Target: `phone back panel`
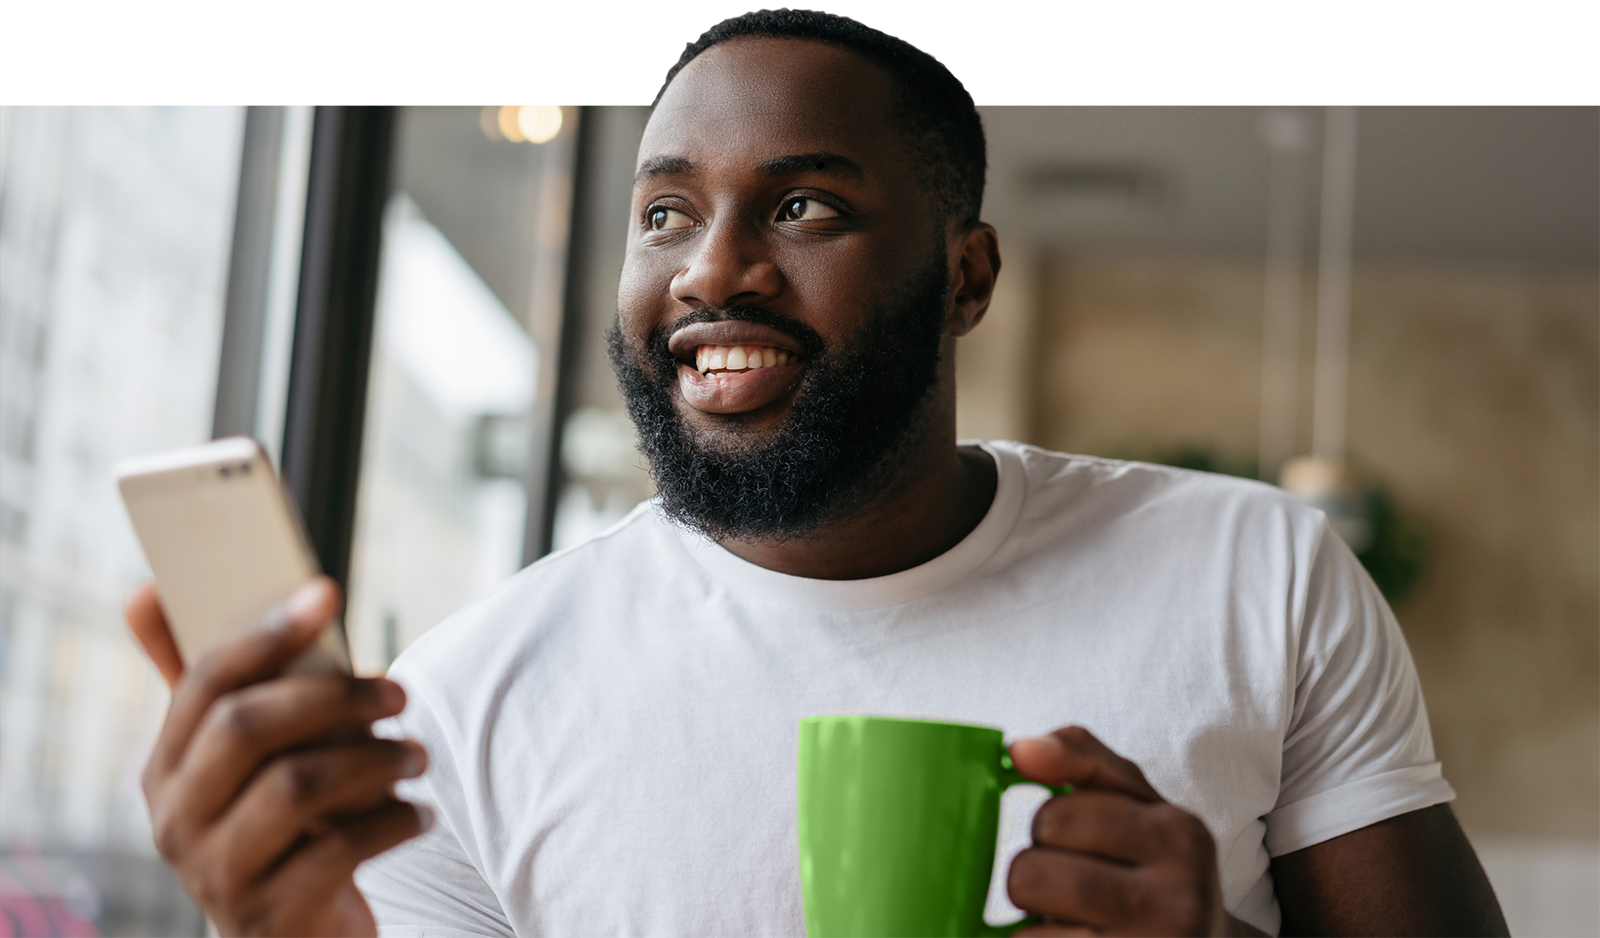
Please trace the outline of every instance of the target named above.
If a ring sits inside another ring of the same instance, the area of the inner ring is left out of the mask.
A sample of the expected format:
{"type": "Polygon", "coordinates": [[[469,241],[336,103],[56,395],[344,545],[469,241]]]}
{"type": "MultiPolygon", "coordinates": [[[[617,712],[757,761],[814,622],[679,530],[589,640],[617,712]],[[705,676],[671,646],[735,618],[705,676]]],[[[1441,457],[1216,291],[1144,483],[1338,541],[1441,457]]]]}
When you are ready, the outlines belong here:
{"type": "MultiPolygon", "coordinates": [[[[319,571],[294,512],[264,453],[249,439],[231,439],[125,464],[117,470],[123,499],[155,578],[157,590],[181,654],[188,663],[251,624],[319,571]]],[[[325,655],[348,661],[337,627],[324,636],[325,655]]]]}

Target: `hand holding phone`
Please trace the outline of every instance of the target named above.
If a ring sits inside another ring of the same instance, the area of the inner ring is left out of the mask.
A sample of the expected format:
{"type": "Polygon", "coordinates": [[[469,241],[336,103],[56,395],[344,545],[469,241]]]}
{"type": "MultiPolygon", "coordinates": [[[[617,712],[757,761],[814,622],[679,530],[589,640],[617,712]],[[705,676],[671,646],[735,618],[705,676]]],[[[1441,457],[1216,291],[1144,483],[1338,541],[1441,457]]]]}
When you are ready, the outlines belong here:
{"type": "MultiPolygon", "coordinates": [[[[284,674],[312,646],[338,613],[339,593],[332,581],[319,577],[292,595],[281,617],[226,640],[175,677],[171,707],[141,778],[157,846],[189,893],[223,935],[376,935],[376,924],[352,877],[357,864],[427,829],[433,818],[429,809],[397,800],[391,792],[396,780],[421,774],[427,753],[415,741],[379,739],[370,735],[370,723],[403,710],[404,690],[384,678],[361,679],[337,672],[284,674]]],[[[179,662],[155,589],[147,585],[132,593],[125,610],[130,626],[157,660],[162,635],[169,647],[168,661],[179,662]]]]}
{"type": "Polygon", "coordinates": [[[400,801],[392,794],[395,781],[422,773],[427,754],[415,741],[374,738],[371,723],[402,711],[405,693],[394,681],[351,677],[341,641],[330,643],[342,601],[336,584],[301,565],[309,555],[259,448],[241,449],[232,441],[227,457],[260,456],[246,476],[265,468],[269,488],[232,487],[235,475],[205,490],[197,465],[220,480],[215,452],[174,454],[144,463],[158,472],[192,474],[188,481],[136,494],[128,503],[158,580],[133,591],[124,610],[130,627],[174,689],[171,705],[142,777],[157,847],[222,934],[375,934],[375,922],[352,877],[358,863],[425,830],[432,818],[427,808],[400,801]],[[266,589],[265,568],[290,586],[266,589]],[[215,556],[228,544],[244,565],[215,556]]]}

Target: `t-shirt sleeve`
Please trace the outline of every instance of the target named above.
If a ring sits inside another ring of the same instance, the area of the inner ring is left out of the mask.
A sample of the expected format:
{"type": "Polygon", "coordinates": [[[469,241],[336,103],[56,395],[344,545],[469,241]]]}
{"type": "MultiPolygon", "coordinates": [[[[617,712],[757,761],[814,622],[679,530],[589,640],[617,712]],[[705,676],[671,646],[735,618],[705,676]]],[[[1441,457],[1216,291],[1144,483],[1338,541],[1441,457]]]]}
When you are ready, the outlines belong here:
{"type": "Polygon", "coordinates": [[[383,938],[430,938],[434,936],[512,936],[514,932],[495,893],[486,882],[454,826],[468,824],[460,802],[461,783],[449,759],[440,757],[448,748],[441,728],[431,717],[421,696],[403,679],[412,697],[402,717],[378,723],[375,732],[389,738],[410,737],[422,742],[432,757],[424,776],[397,784],[397,795],[410,802],[426,804],[435,812],[434,824],[428,831],[363,863],[357,870],[356,883],[373,912],[383,938]]]}
{"type": "Polygon", "coordinates": [[[1267,818],[1266,845],[1271,856],[1286,854],[1395,816],[1454,799],[1455,793],[1444,779],[1435,754],[1420,684],[1406,642],[1386,601],[1344,542],[1324,522],[1309,571],[1294,664],[1294,693],[1284,741],[1279,798],[1267,818]]]}

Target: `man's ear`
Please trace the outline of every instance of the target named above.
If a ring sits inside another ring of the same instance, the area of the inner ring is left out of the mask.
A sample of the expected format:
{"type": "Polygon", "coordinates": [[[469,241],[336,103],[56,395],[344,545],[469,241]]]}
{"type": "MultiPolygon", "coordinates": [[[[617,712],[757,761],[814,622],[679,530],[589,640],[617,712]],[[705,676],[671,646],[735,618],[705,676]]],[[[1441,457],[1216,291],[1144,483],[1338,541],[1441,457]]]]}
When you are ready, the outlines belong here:
{"type": "Polygon", "coordinates": [[[946,327],[946,334],[955,337],[965,336],[978,324],[988,309],[1001,265],[996,229],[989,224],[980,222],[957,234],[951,245],[953,267],[951,309],[946,327]]]}

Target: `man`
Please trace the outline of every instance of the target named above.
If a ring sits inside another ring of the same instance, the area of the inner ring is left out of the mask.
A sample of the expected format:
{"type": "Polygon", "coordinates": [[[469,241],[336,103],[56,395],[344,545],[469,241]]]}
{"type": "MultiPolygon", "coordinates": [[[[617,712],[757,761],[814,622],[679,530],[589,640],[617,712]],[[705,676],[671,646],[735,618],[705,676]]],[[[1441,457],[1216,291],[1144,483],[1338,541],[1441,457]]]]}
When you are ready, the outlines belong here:
{"type": "Polygon", "coordinates": [[[926,713],[1006,728],[1019,771],[1078,791],[1046,802],[1006,880],[1015,905],[1046,917],[1027,934],[1504,933],[1494,896],[1450,812],[1412,664],[1389,610],[1321,516],[1266,486],[1135,464],[1064,456],[1014,444],[957,445],[953,344],[984,316],[1000,266],[996,232],[978,220],[985,165],[981,124],[962,86],[926,54],[846,19],[780,10],[728,20],[691,45],[663,88],[641,144],[612,356],[661,496],[593,540],[538,563],[421,639],[393,667],[391,681],[276,676],[333,614],[338,599],[325,583],[303,589],[276,619],[182,675],[149,590],[131,600],[128,619],[178,686],[145,780],[160,848],[223,932],[368,932],[376,922],[397,933],[800,933],[803,929],[794,823],[795,725],[804,714],[845,709],[926,713]],[[398,712],[394,740],[350,733],[398,712]]]}

